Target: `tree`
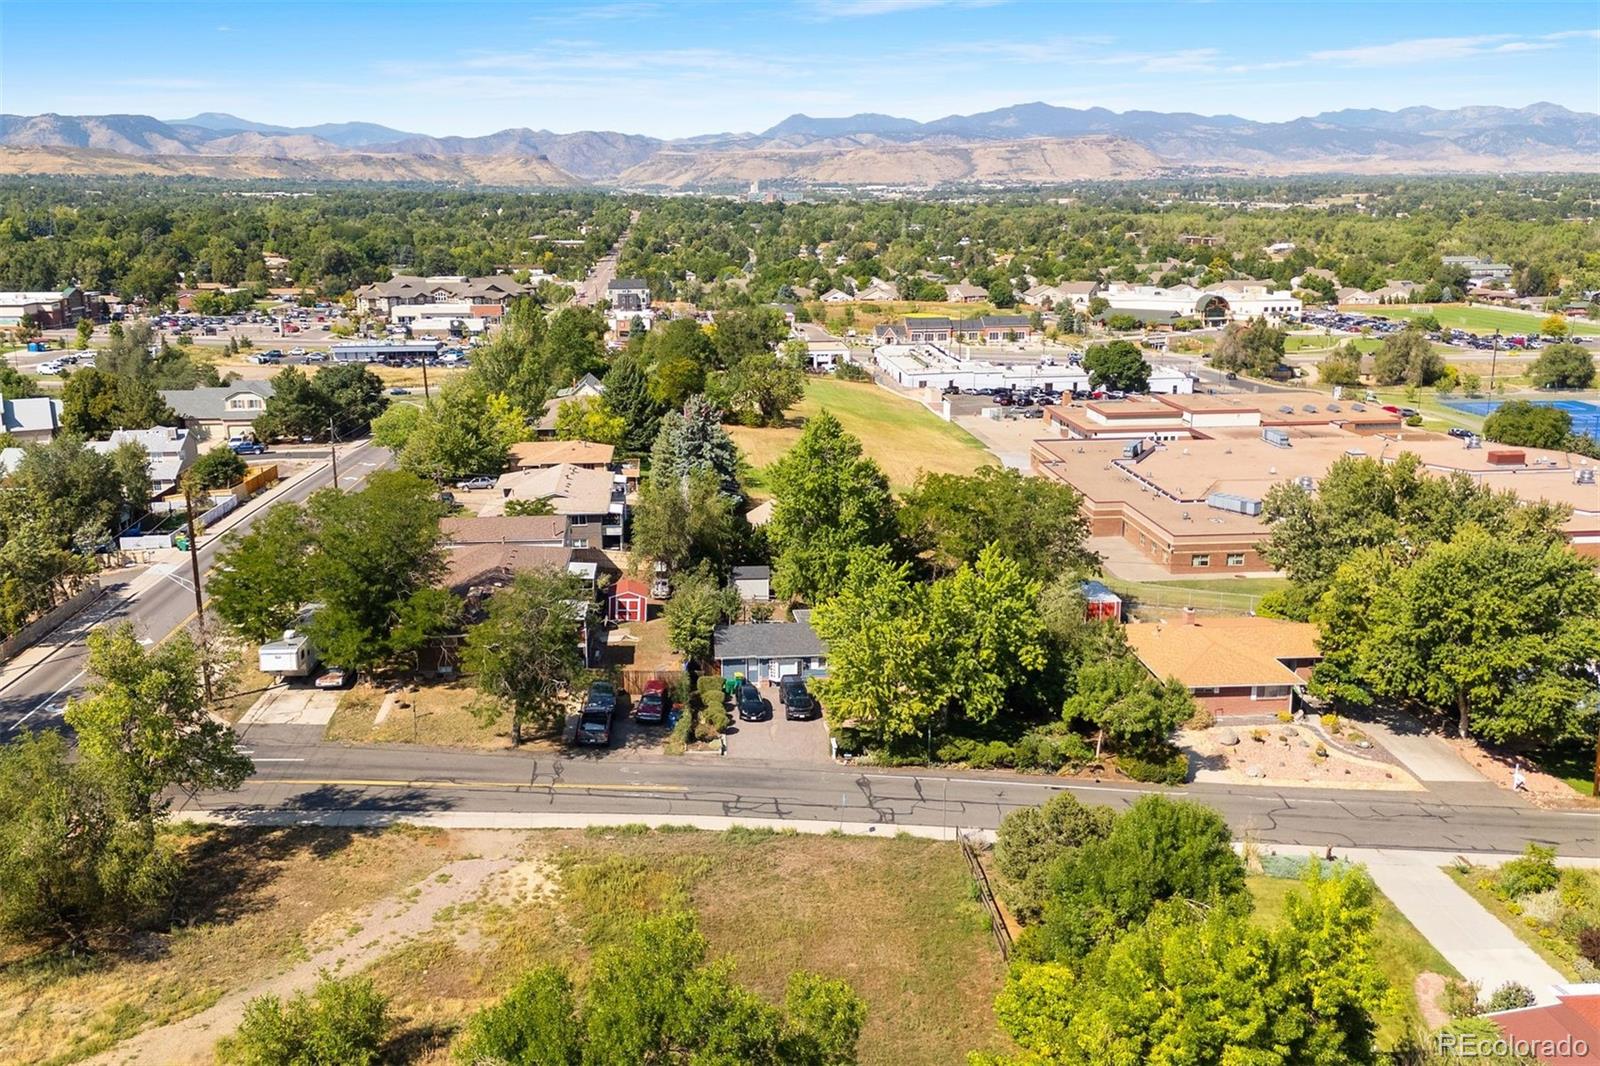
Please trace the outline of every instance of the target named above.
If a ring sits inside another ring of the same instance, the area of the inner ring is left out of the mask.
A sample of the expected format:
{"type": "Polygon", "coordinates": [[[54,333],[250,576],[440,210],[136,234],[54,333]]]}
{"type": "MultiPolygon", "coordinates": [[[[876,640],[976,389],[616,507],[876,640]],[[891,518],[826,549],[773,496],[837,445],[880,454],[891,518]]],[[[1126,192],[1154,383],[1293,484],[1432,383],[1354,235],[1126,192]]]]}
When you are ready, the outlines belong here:
{"type": "Polygon", "coordinates": [[[627,429],[626,420],[611,410],[604,396],[562,401],[557,408],[554,433],[558,439],[586,441],[614,445],[620,443],[627,429]]]}
{"type": "Polygon", "coordinates": [[[1063,718],[1069,722],[1080,721],[1092,723],[1098,728],[1097,755],[1101,741],[1109,739],[1117,750],[1129,752],[1146,751],[1163,744],[1178,727],[1195,714],[1195,702],[1187,689],[1175,679],[1158,682],[1131,653],[1122,656],[1084,663],[1077,676],[1076,691],[1063,707],[1063,718]]]}
{"type": "Polygon", "coordinates": [[[315,391],[324,397],[327,409],[336,418],[339,435],[344,436],[361,433],[388,408],[390,402],[385,394],[383,380],[367,366],[355,363],[326,365],[318,370],[311,383],[315,391]]]}
{"type": "Polygon", "coordinates": [[[509,446],[521,438],[522,414],[503,405],[510,401],[503,397],[500,405],[491,402],[501,394],[492,394],[470,376],[449,382],[422,412],[407,439],[400,463],[408,471],[437,481],[477,475],[496,475],[505,468],[509,446]]]}
{"type": "Polygon", "coordinates": [[[708,661],[712,651],[712,638],[715,627],[732,619],[740,608],[738,590],[723,584],[718,575],[705,564],[676,577],[672,596],[665,608],[665,621],[671,646],[693,661],[708,661]]]}
{"type": "Polygon", "coordinates": [[[1272,326],[1263,318],[1256,318],[1245,324],[1234,322],[1226,326],[1213,352],[1211,363],[1213,367],[1224,370],[1241,372],[1260,377],[1268,376],[1281,363],[1285,349],[1286,332],[1272,326]]]}
{"type": "Polygon", "coordinates": [[[1232,833],[1221,815],[1202,805],[1152,795],[1144,797],[1116,818],[1109,834],[1066,853],[1049,869],[1040,925],[1028,930],[1019,946],[1027,959],[1066,961],[1082,959],[1098,946],[1113,941],[1144,922],[1159,902],[1176,899],[1204,906],[1238,903],[1248,906],[1244,865],[1232,849],[1232,833]]]}
{"type": "Polygon", "coordinates": [[[255,419],[252,427],[258,439],[265,441],[283,438],[310,437],[314,439],[326,439],[331,422],[337,414],[325,394],[313,386],[311,379],[297,367],[289,366],[281,370],[273,379],[273,395],[268,398],[263,413],[255,419]]]}
{"type": "Polygon", "coordinates": [[[422,409],[410,403],[399,403],[390,406],[371,423],[371,432],[374,440],[382,446],[397,454],[401,453],[422,417],[422,409]]]}
{"type": "Polygon", "coordinates": [[[150,381],[117,375],[96,367],[83,367],[71,372],[62,388],[62,425],[66,431],[88,439],[106,439],[116,429],[140,429],[177,421],[150,381]]]}
{"type": "Polygon", "coordinates": [[[1007,899],[1019,921],[1030,924],[1037,920],[1043,897],[1045,874],[1061,857],[1089,842],[1102,839],[1109,834],[1114,821],[1112,809],[1101,805],[1085,806],[1070,792],[1061,792],[1040,806],[1018,807],[1004,816],[997,832],[994,852],[997,868],[1005,882],[1007,899]]]}
{"type": "Polygon", "coordinates": [[[88,637],[88,670],[93,679],[85,696],[69,701],[63,717],[75,733],[82,758],[107,774],[126,810],[140,820],[164,813],[170,801],[160,796],[174,786],[188,791],[236,789],[254,770],[253,762],[239,752],[232,728],[208,714],[199,690],[200,654],[185,632],[146,650],[129,623],[92,630],[88,637]]]}
{"type": "Polygon", "coordinates": [[[306,565],[314,544],[314,534],[304,508],[287,500],[271,507],[243,534],[233,530],[225,535],[208,588],[215,611],[237,634],[257,644],[271,641],[295,624],[302,608],[312,600],[313,591],[306,565]]]}
{"type": "Polygon", "coordinates": [[[1541,351],[1529,371],[1529,378],[1536,387],[1558,389],[1587,389],[1592,386],[1595,378],[1594,357],[1585,349],[1574,343],[1564,343],[1551,346],[1541,351]]]}
{"type": "Polygon", "coordinates": [[[26,732],[0,748],[0,930],[17,938],[80,941],[97,930],[138,928],[160,917],[176,885],[180,865],[171,843],[156,836],[154,819],[140,821],[127,818],[109,775],[93,762],[70,758],[65,739],[57,730],[26,732]]]}
{"type": "Polygon", "coordinates": [[[774,515],[767,528],[774,555],[774,588],[782,596],[820,603],[841,586],[852,549],[889,543],[894,537],[894,507],[886,478],[875,462],[863,456],[860,441],[846,432],[836,418],[825,411],[809,420],[797,443],[768,470],[775,497],[774,515]]]}
{"type": "Polygon", "coordinates": [[[644,358],[650,366],[650,385],[654,400],[667,407],[679,407],[691,396],[703,389],[707,371],[717,360],[715,344],[692,318],[679,318],[666,323],[650,331],[644,346],[644,358]]]}
{"type": "Polygon", "coordinates": [[[682,479],[701,471],[710,471],[715,474],[723,492],[731,496],[737,495],[738,450],[721,423],[720,411],[702,396],[694,396],[684,403],[681,412],[670,412],[662,418],[659,431],[651,450],[651,478],[659,484],[682,479]]]}
{"type": "Polygon", "coordinates": [[[359,976],[337,977],[324,972],[309,995],[301,991],[286,1002],[271,994],[254,998],[246,1006],[238,1031],[219,1045],[219,1060],[238,1066],[314,1066],[337,1063],[353,1066],[373,1066],[382,1061],[382,1046],[391,1023],[387,998],[378,992],[369,978],[359,976]]]}
{"type": "Polygon", "coordinates": [[[470,1019],[456,1058],[465,1063],[498,1062],[548,1066],[674,1062],[738,1063],[753,1066],[844,1066],[855,1061],[856,1046],[866,1013],[864,1004],[846,983],[803,972],[791,973],[782,1009],[735,984],[731,962],[706,962],[707,944],[688,913],[674,913],[643,919],[619,942],[598,952],[581,999],[574,995],[570,981],[558,969],[545,965],[525,975],[502,1000],[470,1019]]]}
{"type": "Polygon", "coordinates": [[[550,500],[543,498],[531,499],[508,499],[505,504],[505,516],[510,517],[522,517],[545,516],[556,514],[553,504],[550,500]]]}
{"type": "Polygon", "coordinates": [[[428,637],[451,626],[460,606],[450,594],[432,586],[443,569],[439,521],[444,511],[430,483],[403,471],[380,471],[369,477],[366,489],[352,494],[327,488],[310,497],[308,509],[316,538],[307,565],[311,586],[322,605],[306,629],[325,661],[347,668],[366,668],[416,652],[428,637]]]}
{"type": "Polygon", "coordinates": [[[725,312],[718,315],[711,336],[717,367],[725,369],[731,368],[751,355],[771,352],[789,333],[782,311],[775,307],[766,306],[725,312]]]}
{"type": "Polygon", "coordinates": [[[605,397],[608,407],[623,420],[625,428],[617,443],[624,454],[638,456],[648,453],[656,438],[665,408],[651,393],[649,380],[641,364],[639,355],[630,349],[619,356],[605,376],[605,397]]]}
{"type": "Polygon", "coordinates": [[[734,509],[736,501],[724,493],[714,471],[704,470],[674,480],[656,471],[642,487],[632,515],[632,548],[638,557],[662,562],[674,573],[704,560],[719,572],[724,572],[740,539],[741,522],[734,509]]]}
{"type": "Polygon", "coordinates": [[[1324,385],[1333,386],[1358,387],[1361,383],[1362,353],[1352,342],[1335,349],[1318,364],[1319,382],[1324,385]]]}
{"type": "Polygon", "coordinates": [[[1559,313],[1554,313],[1542,320],[1539,332],[1544,335],[1560,339],[1568,336],[1570,331],[1569,323],[1565,316],[1559,313]]]}
{"type": "Polygon", "coordinates": [[[21,372],[8,362],[0,362],[0,395],[12,400],[27,398],[38,395],[38,390],[35,385],[35,380],[21,372]]]}
{"type": "Polygon", "coordinates": [[[938,697],[944,709],[978,725],[990,723],[1011,705],[1010,697],[1046,665],[1045,632],[1036,608],[1041,583],[1025,578],[1018,564],[1007,557],[993,544],[981,552],[973,564],[965,565],[932,586],[928,602],[929,623],[944,682],[938,697]]]}
{"type": "Polygon", "coordinates": [[[248,468],[243,458],[224,443],[215,446],[195,461],[185,476],[198,489],[225,488],[236,484],[246,476],[248,468]]]}
{"type": "Polygon", "coordinates": [[[1419,387],[1432,384],[1443,372],[1445,365],[1424,332],[1413,322],[1408,322],[1404,329],[1386,336],[1373,359],[1373,378],[1380,385],[1390,386],[1402,383],[1419,387]]]}
{"type": "Polygon", "coordinates": [[[1264,929],[1236,907],[1197,908],[1180,899],[1156,905],[1147,921],[1098,951],[1080,967],[1060,962],[1015,966],[995,1006],[1001,1024],[1023,1050],[1021,1058],[974,1059],[989,1066],[1112,1066],[1123,1063],[1233,1063],[1260,1066],[1356,1066],[1380,1062],[1373,1013],[1384,1006],[1388,988],[1374,957],[1374,893],[1366,874],[1353,869],[1327,875],[1312,862],[1299,888],[1287,897],[1282,920],[1264,929]]]}
{"type": "Polygon", "coordinates": [[[1483,429],[1486,438],[1495,442],[1519,446],[1559,449],[1564,447],[1571,436],[1571,414],[1557,407],[1524,400],[1509,400],[1497,406],[1485,419],[1483,429]]]}
{"type": "Polygon", "coordinates": [[[1481,735],[1494,742],[1525,740],[1550,741],[1592,734],[1597,711],[1591,664],[1600,656],[1600,579],[1591,565],[1559,540],[1494,535],[1475,524],[1466,524],[1449,539],[1429,544],[1407,565],[1377,549],[1362,549],[1342,565],[1312,616],[1321,626],[1322,659],[1313,675],[1313,691],[1360,705],[1401,698],[1455,715],[1460,736],[1481,735]]]}
{"type": "Polygon", "coordinates": [[[1127,340],[1115,340],[1108,343],[1089,346],[1084,356],[1083,367],[1089,374],[1089,387],[1136,393],[1148,392],[1150,367],[1137,346],[1127,340]]]}
{"type": "Polygon", "coordinates": [[[86,350],[93,333],[93,322],[88,318],[80,318],[75,327],[76,335],[75,347],[79,350],[86,350]]]}
{"type": "Polygon", "coordinates": [[[467,669],[488,701],[477,708],[480,718],[491,723],[510,710],[512,745],[521,745],[524,725],[531,722],[541,728],[557,727],[564,719],[563,694],[581,679],[585,666],[576,607],[585,597],[575,578],[561,570],[519,572],[511,586],[489,598],[487,618],[468,629],[463,659],[467,669]]]}
{"type": "Polygon", "coordinates": [[[805,381],[802,366],[766,348],[744,356],[730,366],[722,383],[729,400],[729,410],[747,425],[779,426],[783,424],[785,412],[805,395],[805,381]]]}
{"type": "Polygon", "coordinates": [[[1017,562],[1028,576],[1039,580],[1064,568],[1086,567],[1096,560],[1086,547],[1088,524],[1082,513],[1081,496],[1069,486],[1057,483],[1044,484],[1006,467],[983,467],[973,476],[922,473],[898,513],[900,532],[915,549],[929,554],[937,572],[948,572],[963,563],[974,563],[984,548],[995,543],[1005,555],[1017,562]]]}

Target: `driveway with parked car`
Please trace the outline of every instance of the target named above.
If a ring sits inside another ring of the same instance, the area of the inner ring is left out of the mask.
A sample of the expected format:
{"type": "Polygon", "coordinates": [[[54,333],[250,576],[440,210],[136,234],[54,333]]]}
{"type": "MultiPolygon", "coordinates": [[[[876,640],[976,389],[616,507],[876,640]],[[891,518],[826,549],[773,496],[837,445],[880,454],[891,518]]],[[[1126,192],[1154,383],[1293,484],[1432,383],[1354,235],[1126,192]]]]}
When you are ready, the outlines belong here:
{"type": "Polygon", "coordinates": [[[748,721],[738,712],[736,692],[733,720],[725,736],[728,758],[759,760],[774,763],[809,764],[826,764],[832,761],[827,725],[821,715],[802,719],[788,717],[783,695],[778,685],[765,682],[754,685],[747,683],[740,687],[751,689],[745,697],[761,700],[763,718],[748,721]]]}

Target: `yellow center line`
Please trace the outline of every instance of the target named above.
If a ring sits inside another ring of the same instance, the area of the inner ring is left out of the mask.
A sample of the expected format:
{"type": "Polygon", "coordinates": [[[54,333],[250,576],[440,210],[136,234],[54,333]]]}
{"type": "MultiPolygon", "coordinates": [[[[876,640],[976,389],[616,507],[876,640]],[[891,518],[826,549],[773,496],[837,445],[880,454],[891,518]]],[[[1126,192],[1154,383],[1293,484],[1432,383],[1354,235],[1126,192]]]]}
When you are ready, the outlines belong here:
{"type": "Polygon", "coordinates": [[[548,783],[524,781],[508,781],[502,782],[482,781],[348,779],[262,778],[258,784],[282,784],[357,787],[440,789],[544,789],[637,792],[687,792],[687,787],[640,784],[608,784],[548,783]]]}

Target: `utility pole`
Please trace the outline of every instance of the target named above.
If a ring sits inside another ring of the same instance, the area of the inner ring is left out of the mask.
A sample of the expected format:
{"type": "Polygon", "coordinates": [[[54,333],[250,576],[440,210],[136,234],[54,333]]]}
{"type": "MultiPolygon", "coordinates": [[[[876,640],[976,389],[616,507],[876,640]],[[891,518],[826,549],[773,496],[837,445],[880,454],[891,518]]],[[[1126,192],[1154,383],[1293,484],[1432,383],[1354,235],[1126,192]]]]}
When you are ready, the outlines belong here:
{"type": "Polygon", "coordinates": [[[1493,343],[1491,363],[1491,376],[1489,386],[1489,393],[1491,397],[1494,395],[1495,378],[1498,350],[1500,339],[1500,331],[1498,328],[1494,331],[1493,338],[1493,343]]]}
{"type": "Polygon", "coordinates": [[[337,460],[334,419],[330,417],[329,427],[330,437],[330,456],[332,465],[333,481],[333,486],[336,490],[339,486],[339,478],[337,460]]]}
{"type": "Polygon", "coordinates": [[[424,392],[424,404],[425,408],[431,404],[431,396],[428,381],[428,357],[424,356],[421,362],[424,392]]]}
{"type": "Polygon", "coordinates": [[[201,573],[198,560],[198,544],[193,512],[194,506],[193,480],[186,478],[184,484],[188,546],[190,557],[196,616],[199,633],[204,698],[208,707],[213,703],[208,644],[204,616],[204,607],[201,583],[201,573]]]}

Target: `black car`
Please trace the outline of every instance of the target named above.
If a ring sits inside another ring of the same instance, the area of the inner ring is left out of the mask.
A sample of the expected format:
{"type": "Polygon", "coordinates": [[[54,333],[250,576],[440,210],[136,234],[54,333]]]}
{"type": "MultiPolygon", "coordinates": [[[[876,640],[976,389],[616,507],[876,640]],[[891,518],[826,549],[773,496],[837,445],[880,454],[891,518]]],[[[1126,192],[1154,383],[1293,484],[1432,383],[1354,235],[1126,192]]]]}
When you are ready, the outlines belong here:
{"type": "Polygon", "coordinates": [[[735,696],[738,718],[745,721],[764,721],[771,717],[771,710],[755,685],[745,682],[738,687],[735,696]]]}
{"type": "Polygon", "coordinates": [[[613,707],[604,705],[586,705],[582,711],[574,739],[574,744],[605,747],[610,745],[613,711],[613,707]]]}
{"type": "Polygon", "coordinates": [[[820,716],[820,707],[815,699],[806,688],[804,680],[799,678],[784,678],[780,684],[779,693],[779,701],[785,708],[786,718],[790,720],[809,720],[820,716]]]}
{"type": "Polygon", "coordinates": [[[1452,427],[1447,430],[1447,435],[1460,439],[1468,439],[1476,435],[1471,430],[1459,427],[1452,427]]]}

